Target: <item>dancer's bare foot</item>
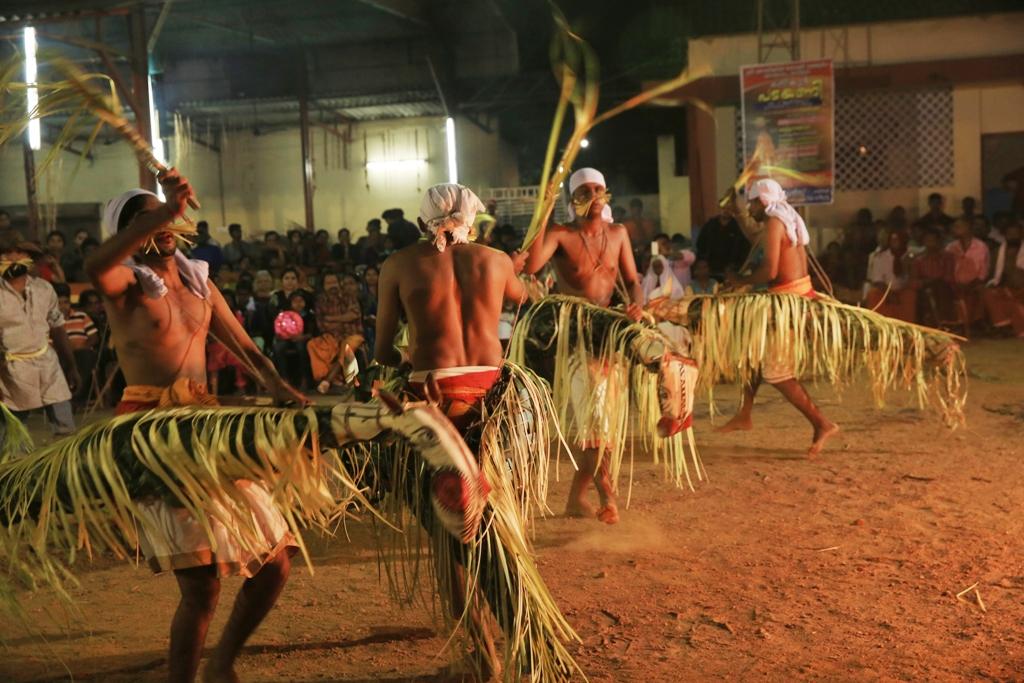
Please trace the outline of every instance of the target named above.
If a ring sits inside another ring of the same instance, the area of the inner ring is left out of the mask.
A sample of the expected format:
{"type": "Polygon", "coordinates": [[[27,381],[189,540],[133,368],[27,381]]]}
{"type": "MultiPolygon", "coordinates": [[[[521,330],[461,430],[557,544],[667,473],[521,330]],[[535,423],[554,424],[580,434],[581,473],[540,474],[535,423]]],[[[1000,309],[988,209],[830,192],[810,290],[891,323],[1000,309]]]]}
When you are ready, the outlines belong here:
{"type": "Polygon", "coordinates": [[[584,500],[580,499],[576,500],[570,500],[565,509],[565,516],[575,518],[590,518],[595,516],[597,512],[593,506],[584,500]]]}
{"type": "Polygon", "coordinates": [[[713,430],[717,433],[726,433],[736,431],[743,431],[752,430],[753,426],[751,418],[748,416],[736,415],[725,424],[713,430]]]}
{"type": "Polygon", "coordinates": [[[619,519],[619,515],[615,503],[609,502],[599,509],[596,514],[598,520],[607,524],[612,525],[618,523],[619,519]]]}
{"type": "Polygon", "coordinates": [[[831,422],[827,422],[823,425],[815,428],[812,445],[808,451],[808,459],[815,459],[821,452],[827,440],[839,432],[841,428],[836,424],[831,422]]]}
{"type": "Polygon", "coordinates": [[[203,683],[240,683],[240,679],[231,665],[223,665],[219,663],[213,658],[207,664],[203,672],[202,679],[203,683]]]}

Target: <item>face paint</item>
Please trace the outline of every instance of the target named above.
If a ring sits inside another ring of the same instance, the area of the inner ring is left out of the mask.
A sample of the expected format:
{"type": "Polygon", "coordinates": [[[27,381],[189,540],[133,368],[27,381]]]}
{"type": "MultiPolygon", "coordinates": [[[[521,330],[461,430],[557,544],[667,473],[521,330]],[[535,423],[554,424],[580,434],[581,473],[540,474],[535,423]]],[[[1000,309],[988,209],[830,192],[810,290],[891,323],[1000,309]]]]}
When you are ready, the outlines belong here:
{"type": "Polygon", "coordinates": [[[7,279],[14,279],[26,275],[34,260],[30,258],[15,260],[0,260],[0,275],[7,279]]]}
{"type": "Polygon", "coordinates": [[[587,195],[582,192],[573,196],[572,202],[576,215],[582,217],[588,216],[590,209],[594,202],[599,201],[606,205],[610,204],[612,199],[611,193],[604,188],[600,188],[587,195]]]}

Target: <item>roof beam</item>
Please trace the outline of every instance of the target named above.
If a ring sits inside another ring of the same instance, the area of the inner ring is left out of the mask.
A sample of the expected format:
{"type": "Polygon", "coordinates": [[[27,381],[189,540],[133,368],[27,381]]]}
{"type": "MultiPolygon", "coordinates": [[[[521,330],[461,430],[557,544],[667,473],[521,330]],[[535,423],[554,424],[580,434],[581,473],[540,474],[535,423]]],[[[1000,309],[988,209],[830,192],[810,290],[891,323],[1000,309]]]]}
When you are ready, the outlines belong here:
{"type": "Polygon", "coordinates": [[[357,0],[357,1],[381,11],[409,22],[422,26],[429,26],[429,21],[424,11],[423,5],[420,0],[357,0]]]}

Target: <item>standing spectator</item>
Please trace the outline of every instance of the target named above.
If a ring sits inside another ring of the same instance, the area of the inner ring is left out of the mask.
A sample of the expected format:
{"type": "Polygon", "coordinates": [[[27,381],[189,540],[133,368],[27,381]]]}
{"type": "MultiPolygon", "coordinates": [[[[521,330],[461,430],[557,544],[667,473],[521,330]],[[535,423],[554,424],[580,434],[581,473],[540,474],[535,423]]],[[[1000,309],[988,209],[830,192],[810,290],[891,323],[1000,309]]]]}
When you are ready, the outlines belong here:
{"type": "Polygon", "coordinates": [[[319,335],[308,342],[308,346],[313,380],[317,383],[319,392],[326,393],[333,385],[344,383],[339,379],[350,365],[350,358],[363,344],[363,326],[357,286],[343,289],[341,280],[335,273],[327,273],[322,280],[322,291],[316,301],[316,318],[319,335]]]}
{"type": "Polygon", "coordinates": [[[0,354],[0,400],[23,422],[31,410],[43,407],[55,435],[69,435],[75,428],[70,400],[71,394],[81,383],[76,363],[64,326],[64,319],[59,307],[57,294],[49,283],[30,274],[33,255],[40,256],[42,252],[34,244],[13,240],[9,235],[0,244],[0,354]]]}
{"type": "Polygon", "coordinates": [[[943,212],[944,203],[944,199],[942,195],[938,193],[931,193],[928,197],[928,212],[917,221],[923,228],[932,227],[940,230],[943,235],[948,235],[954,219],[943,212]]]}
{"type": "Polygon", "coordinates": [[[328,264],[332,257],[332,250],[329,242],[330,238],[328,230],[321,229],[316,231],[313,242],[308,254],[309,259],[305,265],[313,267],[320,268],[328,264]]]}
{"type": "Polygon", "coordinates": [[[723,282],[727,273],[738,272],[744,263],[750,251],[750,243],[733,217],[723,212],[710,220],[702,227],[696,246],[697,259],[704,260],[710,269],[711,277],[723,282]]]}
{"type": "Polygon", "coordinates": [[[36,270],[40,277],[51,283],[60,282],[66,282],[65,273],[62,266],[66,241],[63,233],[58,230],[54,230],[47,235],[46,250],[36,259],[36,270]]]}
{"type": "Polygon", "coordinates": [[[657,232],[657,227],[654,221],[644,216],[644,209],[642,199],[635,198],[630,201],[629,210],[629,217],[622,223],[626,228],[633,245],[644,244],[652,240],[657,232]]]}
{"type": "Polygon", "coordinates": [[[866,297],[873,283],[870,278],[875,271],[874,261],[884,252],[888,250],[889,238],[891,232],[888,227],[882,226],[877,229],[876,245],[875,249],[868,256],[862,290],[862,297],[866,297]]]}
{"type": "Polygon", "coordinates": [[[243,240],[243,234],[241,225],[237,223],[233,223],[228,226],[230,241],[222,249],[223,258],[225,263],[237,267],[243,259],[247,258],[251,260],[256,256],[253,246],[247,242],[243,240]]]}
{"type": "Polygon", "coordinates": [[[923,238],[924,251],[913,259],[912,274],[913,285],[918,291],[918,318],[923,324],[939,327],[955,323],[953,283],[954,259],[951,253],[943,249],[941,236],[938,230],[931,228],[925,231],[923,238]]]}
{"type": "Polygon", "coordinates": [[[17,241],[22,239],[21,235],[13,229],[10,214],[6,211],[0,209],[0,241],[10,239],[17,241]]]}
{"type": "Polygon", "coordinates": [[[356,244],[356,249],[358,256],[358,263],[365,265],[378,265],[381,259],[379,255],[383,248],[383,239],[381,229],[381,220],[376,218],[369,220],[366,227],[367,235],[360,237],[356,244]]]}
{"type": "Polygon", "coordinates": [[[285,259],[282,265],[298,265],[304,263],[307,255],[304,243],[304,231],[297,228],[293,228],[287,232],[287,243],[285,246],[285,259]]]}
{"type": "Polygon", "coordinates": [[[268,231],[264,237],[264,242],[260,258],[260,265],[265,269],[280,267],[285,264],[287,259],[285,246],[282,242],[279,234],[275,231],[268,231]]]}
{"type": "Polygon", "coordinates": [[[969,223],[964,220],[958,220],[953,223],[953,235],[955,239],[945,248],[954,256],[953,273],[953,284],[958,320],[968,334],[972,324],[982,318],[981,292],[989,272],[989,251],[984,242],[973,237],[969,223]]]}
{"type": "Polygon", "coordinates": [[[354,263],[359,261],[357,254],[358,250],[355,246],[351,244],[351,236],[348,228],[341,228],[337,234],[337,243],[331,247],[330,252],[331,258],[336,261],[343,263],[354,263]]]}
{"type": "Polygon", "coordinates": [[[196,246],[191,250],[191,256],[196,259],[203,260],[209,264],[209,272],[212,277],[216,277],[221,267],[225,261],[222,251],[220,247],[210,234],[207,221],[199,221],[197,224],[196,246]]]}
{"type": "Polygon", "coordinates": [[[892,232],[889,236],[889,248],[879,253],[873,260],[868,279],[871,285],[866,297],[866,306],[886,316],[912,323],[916,321],[917,292],[911,285],[911,272],[910,256],[907,249],[907,238],[905,232],[892,232]]]}
{"type": "Polygon", "coordinates": [[[75,232],[74,239],[74,249],[81,249],[82,245],[85,241],[91,237],[89,231],[85,229],[80,229],[75,232]]]}
{"type": "Polygon", "coordinates": [[[1022,229],[1020,224],[1013,224],[1006,229],[1005,242],[1000,245],[997,254],[995,272],[983,294],[983,300],[991,322],[994,327],[1011,329],[1018,338],[1024,338],[1024,249],[1022,249],[1022,229]]]}
{"type": "Polygon", "coordinates": [[[388,224],[387,236],[392,240],[393,245],[392,249],[396,251],[405,247],[416,243],[420,237],[420,230],[415,224],[405,219],[403,210],[399,208],[391,208],[382,213],[382,217],[388,224]]]}
{"type": "Polygon", "coordinates": [[[980,215],[976,211],[977,200],[971,196],[965,196],[961,202],[962,213],[960,217],[969,220],[967,221],[972,221],[980,215]]]}

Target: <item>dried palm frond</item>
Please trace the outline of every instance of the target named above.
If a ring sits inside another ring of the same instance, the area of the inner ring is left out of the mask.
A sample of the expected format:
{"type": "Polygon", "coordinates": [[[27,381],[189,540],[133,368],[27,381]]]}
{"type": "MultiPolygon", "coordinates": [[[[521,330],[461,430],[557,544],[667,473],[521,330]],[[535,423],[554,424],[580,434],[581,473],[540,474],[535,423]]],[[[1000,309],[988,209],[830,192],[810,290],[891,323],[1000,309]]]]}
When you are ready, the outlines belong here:
{"type": "MultiPolygon", "coordinates": [[[[553,0],[549,0],[556,29],[550,49],[551,61],[555,78],[559,85],[560,93],[546,150],[539,188],[539,197],[521,248],[524,252],[528,249],[548,220],[559,196],[559,189],[570,172],[581,147],[582,141],[596,125],[651,101],[700,77],[687,69],[674,78],[644,91],[599,115],[597,111],[600,92],[598,59],[589,44],[573,31],[564,15],[553,0]],[[568,109],[572,105],[573,129],[560,157],[556,164],[555,156],[568,109]]],[[[705,111],[711,110],[705,102],[691,98],[691,102],[705,111]]]]}
{"type": "Polygon", "coordinates": [[[24,423],[15,416],[4,404],[0,401],[0,464],[10,458],[16,457],[33,449],[32,439],[24,423]]]}
{"type": "Polygon", "coordinates": [[[665,304],[659,311],[661,318],[695,326],[695,357],[701,369],[701,382],[709,389],[719,381],[748,382],[760,374],[768,350],[782,355],[781,361],[791,366],[797,377],[819,378],[839,387],[855,379],[862,370],[867,373],[876,402],[882,406],[886,395],[895,388],[914,392],[921,408],[931,404],[950,428],[963,424],[967,390],[965,358],[955,335],[890,318],[867,309],[847,305],[826,297],[811,298],[789,294],[761,293],[728,293],[665,304]]]}
{"type": "MultiPolygon", "coordinates": [[[[66,120],[43,160],[36,168],[37,176],[42,173],[78,138],[84,127],[90,126],[90,133],[81,151],[80,161],[90,152],[103,126],[109,126],[128,142],[139,161],[155,173],[162,173],[170,168],[156,157],[151,146],[133,123],[126,118],[112,79],[104,74],[83,72],[77,65],[56,53],[45,52],[39,59],[60,76],[60,80],[42,81],[31,85],[38,92],[38,103],[30,113],[27,108],[27,95],[31,84],[16,80],[23,71],[23,59],[20,55],[12,59],[0,73],[0,95],[3,105],[0,120],[0,146],[24,133],[32,119],[65,115],[66,120]]],[[[194,227],[172,226],[171,230],[181,235],[195,232],[194,227]]],[[[193,209],[200,208],[197,201],[189,200],[193,209]]]]}
{"type": "MultiPolygon", "coordinates": [[[[554,402],[562,429],[581,445],[597,435],[607,435],[606,439],[595,439],[600,442],[599,458],[608,457],[609,472],[616,487],[626,453],[627,435],[637,436],[657,463],[663,462],[668,476],[677,485],[693,488],[694,479],[700,481],[706,476],[690,428],[666,438],[658,437],[658,423],[661,416],[658,388],[658,365],[661,354],[674,348],[658,329],[631,320],[621,312],[598,306],[580,298],[554,295],[546,298],[531,308],[515,326],[510,343],[510,358],[552,379],[554,402]],[[573,374],[590,381],[588,370],[590,366],[599,367],[607,376],[605,392],[573,385],[573,374]]],[[[632,472],[632,447],[629,466],[632,472]]]]}

